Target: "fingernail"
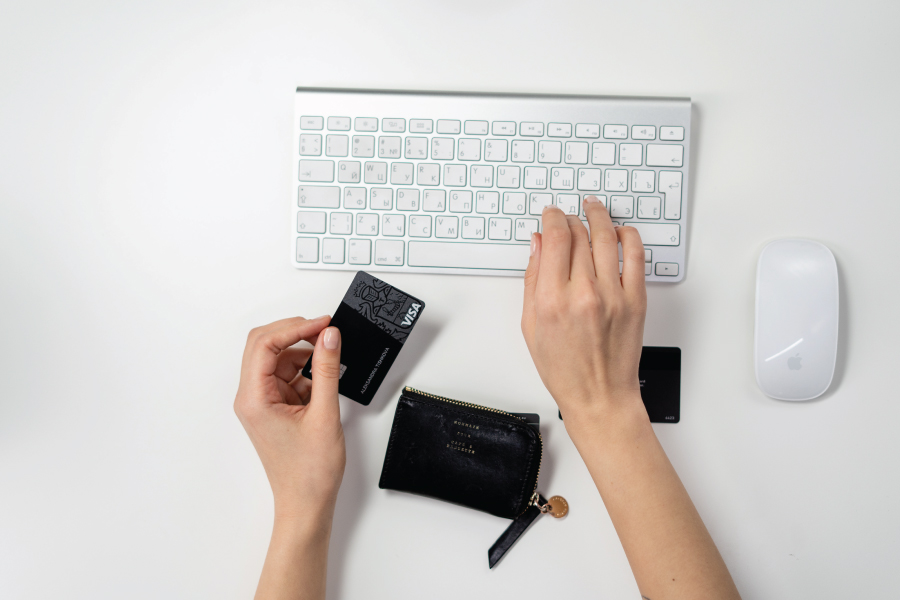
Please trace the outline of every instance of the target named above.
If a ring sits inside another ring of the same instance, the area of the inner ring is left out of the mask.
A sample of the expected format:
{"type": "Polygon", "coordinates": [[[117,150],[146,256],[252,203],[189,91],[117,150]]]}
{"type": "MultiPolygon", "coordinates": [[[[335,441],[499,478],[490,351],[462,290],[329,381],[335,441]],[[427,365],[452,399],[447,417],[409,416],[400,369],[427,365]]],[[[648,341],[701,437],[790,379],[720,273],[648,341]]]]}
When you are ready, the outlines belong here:
{"type": "Polygon", "coordinates": [[[339,343],[340,337],[339,331],[335,327],[330,327],[325,330],[323,344],[326,349],[333,350],[337,348],[339,343]]]}
{"type": "Polygon", "coordinates": [[[585,197],[585,202],[591,203],[595,203],[599,202],[599,200],[596,196],[592,195],[590,195],[585,197]]]}
{"type": "Polygon", "coordinates": [[[548,205],[547,205],[542,209],[542,213],[547,211],[547,210],[556,208],[556,206],[552,204],[548,205]]]}
{"type": "Polygon", "coordinates": [[[532,233],[531,237],[530,248],[530,255],[534,255],[536,248],[536,234],[532,233]]]}

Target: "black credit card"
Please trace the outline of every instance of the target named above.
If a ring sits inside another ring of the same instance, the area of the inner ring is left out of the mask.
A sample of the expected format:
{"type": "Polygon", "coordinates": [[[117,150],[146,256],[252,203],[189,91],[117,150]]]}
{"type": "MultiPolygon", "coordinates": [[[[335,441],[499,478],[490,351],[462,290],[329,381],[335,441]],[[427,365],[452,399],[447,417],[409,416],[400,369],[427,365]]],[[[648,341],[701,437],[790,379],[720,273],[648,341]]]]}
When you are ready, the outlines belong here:
{"type": "MultiPolygon", "coordinates": [[[[341,334],[341,373],[339,385],[339,394],[367,406],[371,401],[403,346],[424,308],[423,302],[360,270],[351,284],[340,305],[332,317],[330,325],[338,328],[341,334]]],[[[302,370],[302,375],[311,379],[312,355],[302,370]]]]}
{"type": "Polygon", "coordinates": [[[681,349],[676,347],[651,347],[643,346],[639,369],[639,376],[642,399],[651,422],[658,423],[676,423],[680,421],[680,389],[681,349]]]}

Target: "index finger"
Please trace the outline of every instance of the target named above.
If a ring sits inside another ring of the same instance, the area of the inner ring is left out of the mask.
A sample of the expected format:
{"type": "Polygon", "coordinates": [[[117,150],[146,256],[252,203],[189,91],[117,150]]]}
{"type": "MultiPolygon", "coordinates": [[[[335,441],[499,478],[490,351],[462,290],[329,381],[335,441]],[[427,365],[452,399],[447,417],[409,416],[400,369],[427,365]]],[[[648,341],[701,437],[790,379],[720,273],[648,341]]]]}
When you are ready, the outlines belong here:
{"type": "Polygon", "coordinates": [[[329,324],[330,316],[326,315],[310,320],[300,317],[286,319],[252,330],[248,338],[243,357],[242,371],[252,376],[270,376],[274,374],[278,365],[278,355],[285,349],[301,341],[315,336],[329,324]]]}
{"type": "Polygon", "coordinates": [[[556,287],[563,286],[568,283],[570,275],[571,249],[571,231],[565,215],[557,206],[549,205],[542,212],[542,227],[540,263],[539,276],[536,284],[538,289],[547,289],[547,286],[556,287]]]}

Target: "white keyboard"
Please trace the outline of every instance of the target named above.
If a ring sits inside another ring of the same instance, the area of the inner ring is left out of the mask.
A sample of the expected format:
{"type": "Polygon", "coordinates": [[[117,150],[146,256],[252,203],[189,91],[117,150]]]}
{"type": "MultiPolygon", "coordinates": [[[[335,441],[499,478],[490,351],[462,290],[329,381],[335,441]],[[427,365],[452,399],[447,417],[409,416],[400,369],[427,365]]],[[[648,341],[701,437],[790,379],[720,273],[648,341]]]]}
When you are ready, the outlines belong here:
{"type": "Polygon", "coordinates": [[[637,227],[645,246],[647,281],[679,282],[684,275],[689,171],[691,99],[437,93],[298,88],[295,99],[292,246],[292,259],[298,268],[522,276],[528,263],[531,233],[541,231],[541,209],[550,203],[584,219],[581,202],[585,195],[595,195],[606,205],[615,223],[637,227]]]}

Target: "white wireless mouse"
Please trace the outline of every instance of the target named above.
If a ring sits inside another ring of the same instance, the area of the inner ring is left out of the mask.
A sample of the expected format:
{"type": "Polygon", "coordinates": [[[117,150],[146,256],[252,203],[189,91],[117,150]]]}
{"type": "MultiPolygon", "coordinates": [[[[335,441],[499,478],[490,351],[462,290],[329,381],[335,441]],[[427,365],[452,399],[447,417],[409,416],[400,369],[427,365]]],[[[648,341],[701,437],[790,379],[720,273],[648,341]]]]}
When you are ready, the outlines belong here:
{"type": "Polygon", "coordinates": [[[772,242],[763,249],[758,262],[756,293],[755,368],[758,385],[764,393],[775,399],[797,401],[815,399],[827,390],[833,378],[837,352],[839,305],[838,273],[835,259],[830,250],[820,243],[801,239],[784,239],[772,242]]]}

